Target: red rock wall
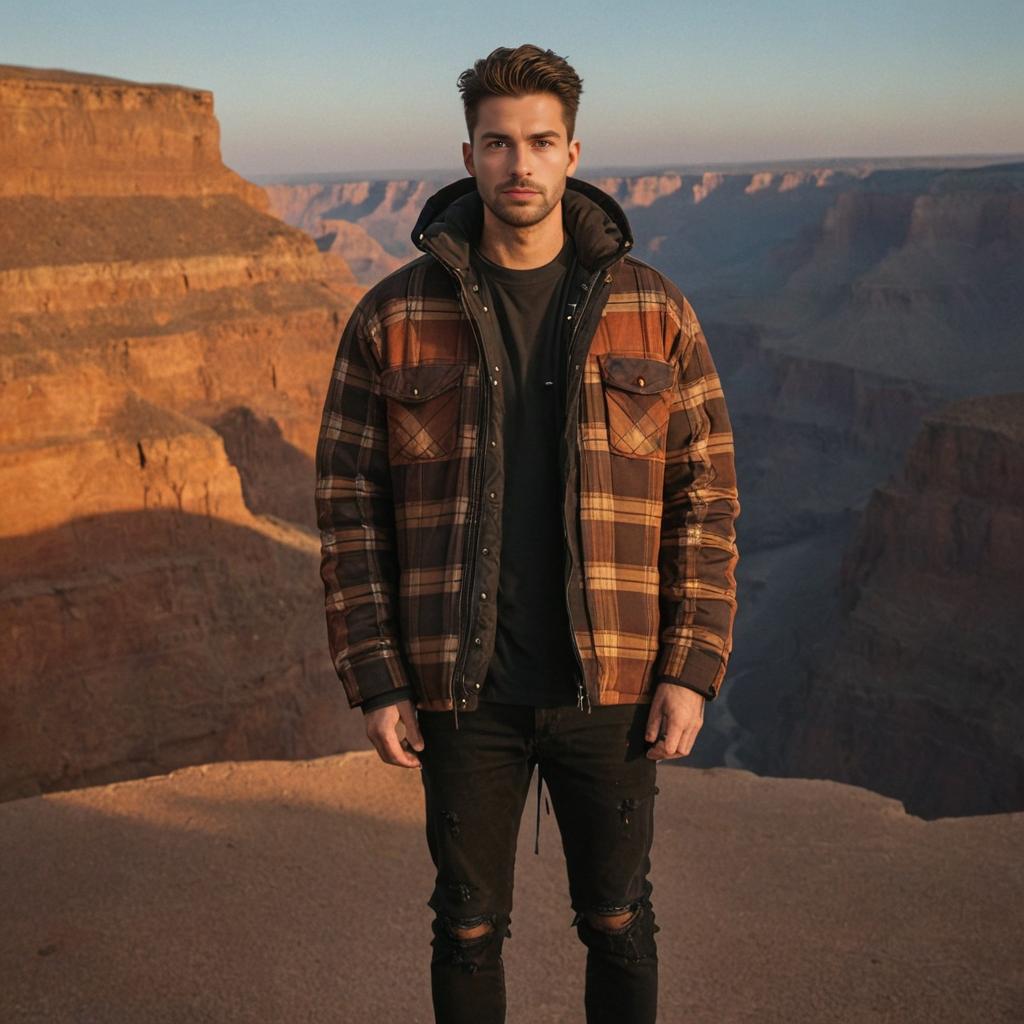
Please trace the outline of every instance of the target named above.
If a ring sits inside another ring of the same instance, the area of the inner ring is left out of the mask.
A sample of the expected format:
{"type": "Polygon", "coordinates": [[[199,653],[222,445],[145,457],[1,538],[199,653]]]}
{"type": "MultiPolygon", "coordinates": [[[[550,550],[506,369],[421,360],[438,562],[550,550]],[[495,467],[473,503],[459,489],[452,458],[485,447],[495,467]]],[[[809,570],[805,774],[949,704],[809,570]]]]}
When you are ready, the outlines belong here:
{"type": "Polygon", "coordinates": [[[211,93],[68,73],[0,67],[0,594],[5,659],[0,674],[0,798],[142,775],[220,758],[303,757],[342,749],[357,736],[327,654],[313,505],[313,454],[324,395],[340,330],[362,290],[341,258],[320,253],[310,238],[268,214],[265,193],[222,165],[211,93]]]}
{"type": "Polygon", "coordinates": [[[63,71],[0,65],[0,149],[4,167],[0,180],[0,196],[38,195],[59,198],[77,195],[237,195],[258,209],[266,211],[268,204],[264,192],[223,165],[220,153],[219,125],[213,115],[213,94],[207,90],[148,84],[63,71]]]}

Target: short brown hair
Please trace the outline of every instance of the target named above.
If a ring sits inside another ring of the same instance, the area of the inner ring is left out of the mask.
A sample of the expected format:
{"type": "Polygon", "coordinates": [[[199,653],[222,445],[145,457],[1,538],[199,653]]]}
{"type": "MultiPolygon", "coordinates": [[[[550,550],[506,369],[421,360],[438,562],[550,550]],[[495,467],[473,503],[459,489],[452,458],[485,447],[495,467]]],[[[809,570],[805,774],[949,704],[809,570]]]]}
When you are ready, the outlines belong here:
{"type": "Polygon", "coordinates": [[[515,48],[499,47],[459,75],[458,87],[463,99],[467,127],[471,143],[478,120],[478,105],[481,99],[491,96],[520,96],[532,93],[547,92],[556,95],[561,102],[568,141],[572,142],[582,85],[582,80],[563,57],[532,44],[523,44],[515,48]]]}

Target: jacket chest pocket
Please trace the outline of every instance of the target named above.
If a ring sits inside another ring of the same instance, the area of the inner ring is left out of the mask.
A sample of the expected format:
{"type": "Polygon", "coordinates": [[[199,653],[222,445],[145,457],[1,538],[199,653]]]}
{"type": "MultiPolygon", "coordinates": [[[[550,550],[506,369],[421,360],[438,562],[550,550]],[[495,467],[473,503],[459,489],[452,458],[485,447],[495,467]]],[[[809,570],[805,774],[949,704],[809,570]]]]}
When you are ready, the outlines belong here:
{"type": "Polygon", "coordinates": [[[610,448],[613,452],[635,458],[664,458],[675,366],[661,359],[628,355],[604,354],[599,357],[610,448]]]}
{"type": "Polygon", "coordinates": [[[381,390],[386,399],[389,457],[392,464],[431,461],[450,457],[458,444],[462,390],[460,386],[464,367],[460,364],[419,364],[393,367],[381,373],[381,390]]]}

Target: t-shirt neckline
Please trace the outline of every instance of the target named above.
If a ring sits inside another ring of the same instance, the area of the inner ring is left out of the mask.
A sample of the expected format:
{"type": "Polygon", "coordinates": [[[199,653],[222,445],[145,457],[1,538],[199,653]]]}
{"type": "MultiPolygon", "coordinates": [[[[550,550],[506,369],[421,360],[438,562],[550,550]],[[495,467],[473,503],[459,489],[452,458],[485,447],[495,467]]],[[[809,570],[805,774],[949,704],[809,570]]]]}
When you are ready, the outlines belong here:
{"type": "Polygon", "coordinates": [[[573,250],[572,236],[566,231],[563,246],[557,255],[549,262],[537,267],[524,269],[510,268],[493,262],[483,255],[478,249],[474,249],[474,254],[481,269],[490,276],[506,284],[534,285],[545,280],[559,276],[568,270],[572,262],[573,250]]]}

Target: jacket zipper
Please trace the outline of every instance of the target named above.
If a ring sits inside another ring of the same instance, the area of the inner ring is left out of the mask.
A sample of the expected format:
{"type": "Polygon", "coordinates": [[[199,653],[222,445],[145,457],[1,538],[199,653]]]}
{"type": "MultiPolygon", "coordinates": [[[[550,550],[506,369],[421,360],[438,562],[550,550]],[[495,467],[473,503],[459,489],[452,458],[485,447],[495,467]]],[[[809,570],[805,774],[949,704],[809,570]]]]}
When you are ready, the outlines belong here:
{"type": "MultiPolygon", "coordinates": [[[[573,351],[577,332],[582,320],[589,299],[603,271],[599,270],[591,279],[584,291],[584,298],[574,310],[574,321],[570,328],[567,350],[565,377],[567,383],[566,396],[566,407],[568,411],[573,351]]],[[[586,688],[586,675],[572,620],[569,586],[572,576],[571,570],[565,584],[565,597],[566,607],[569,617],[571,639],[574,652],[580,671],[580,677],[577,682],[578,690],[577,708],[582,711],[585,704],[588,715],[592,712],[590,695],[586,688]]],[[[562,521],[566,550],[571,552],[563,508],[562,521]]],[[[569,452],[570,458],[578,449],[578,431],[574,423],[574,442],[569,452]]]]}
{"type": "MultiPolygon", "coordinates": [[[[474,585],[476,565],[475,551],[482,505],[477,478],[482,481],[482,475],[479,471],[483,461],[482,447],[478,444],[470,487],[472,501],[468,534],[466,565],[469,571],[469,582],[474,585]]],[[[466,596],[472,593],[472,587],[464,586],[460,593],[460,608],[465,627],[460,637],[459,649],[449,688],[456,729],[459,729],[457,702],[455,698],[455,682],[462,673],[472,632],[469,616],[470,599],[466,596]]],[[[566,380],[568,385],[575,341],[590,297],[605,270],[602,266],[589,280],[583,299],[574,311],[567,347],[566,380]]],[[[569,580],[565,583],[565,602],[569,617],[572,646],[580,672],[577,707],[591,714],[592,708],[590,695],[586,687],[586,674],[572,622],[569,592],[569,580]]],[[[486,354],[478,323],[469,309],[461,272],[439,259],[440,264],[458,281],[460,303],[473,328],[478,344],[478,354],[486,368],[486,354]]],[[[479,382],[480,394],[477,423],[481,442],[486,434],[486,418],[484,414],[487,403],[484,375],[479,382]]],[[[562,519],[564,539],[568,550],[569,537],[563,513],[562,519]]],[[[574,437],[573,452],[578,448],[578,431],[574,437]]]]}
{"type": "MultiPolygon", "coordinates": [[[[459,727],[457,702],[455,696],[455,682],[462,673],[464,679],[464,665],[467,655],[472,631],[469,613],[476,572],[476,545],[482,502],[477,477],[482,483],[482,475],[479,471],[484,457],[481,444],[486,434],[486,412],[487,400],[484,395],[490,394],[485,387],[486,376],[481,376],[479,384],[479,398],[477,410],[478,444],[470,485],[470,520],[467,530],[467,551],[464,563],[467,570],[468,580],[464,580],[460,593],[461,618],[464,625],[459,644],[459,649],[449,686],[456,731],[459,727]]],[[[471,322],[478,345],[478,353],[483,368],[487,363],[483,341],[475,318],[471,313],[466,298],[461,272],[457,269],[449,270],[458,281],[460,301],[467,317],[471,322]]]]}

